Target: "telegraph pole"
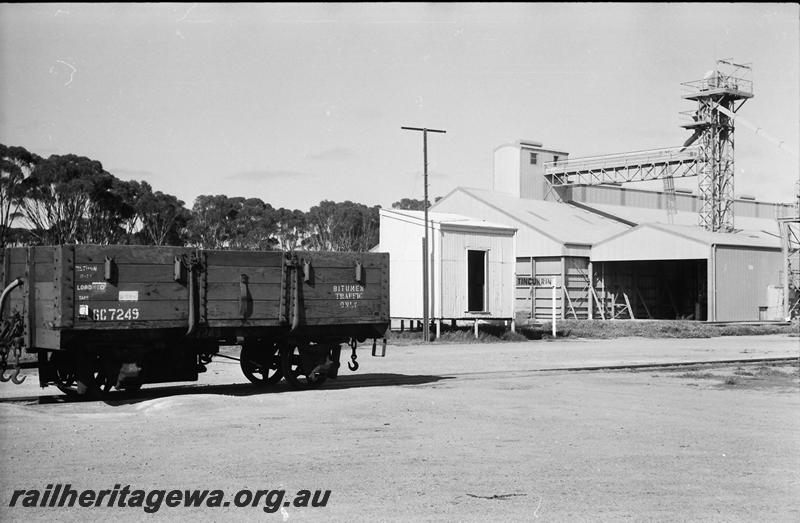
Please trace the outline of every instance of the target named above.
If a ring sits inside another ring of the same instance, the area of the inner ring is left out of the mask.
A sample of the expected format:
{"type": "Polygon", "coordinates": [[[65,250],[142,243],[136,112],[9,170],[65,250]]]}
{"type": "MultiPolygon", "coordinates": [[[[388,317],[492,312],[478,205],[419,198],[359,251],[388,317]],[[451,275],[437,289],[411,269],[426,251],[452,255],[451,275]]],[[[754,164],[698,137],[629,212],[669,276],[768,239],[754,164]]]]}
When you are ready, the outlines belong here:
{"type": "Polygon", "coordinates": [[[429,243],[428,236],[428,181],[427,140],[427,133],[430,132],[443,134],[447,131],[434,129],[409,127],[401,127],[402,130],[418,131],[423,133],[424,185],[424,228],[423,253],[423,341],[429,342],[430,340],[429,287],[428,267],[429,251],[428,247],[429,243]]]}

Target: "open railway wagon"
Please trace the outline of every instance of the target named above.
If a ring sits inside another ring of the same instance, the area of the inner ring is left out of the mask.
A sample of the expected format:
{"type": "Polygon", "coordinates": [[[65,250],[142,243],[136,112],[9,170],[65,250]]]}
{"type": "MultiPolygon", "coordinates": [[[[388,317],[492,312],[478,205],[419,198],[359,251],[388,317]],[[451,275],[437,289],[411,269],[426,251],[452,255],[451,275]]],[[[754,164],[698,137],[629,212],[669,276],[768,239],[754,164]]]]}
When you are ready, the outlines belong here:
{"type": "Polygon", "coordinates": [[[372,338],[372,355],[385,355],[385,332],[389,325],[389,254],[376,253],[347,253],[220,251],[178,247],[65,245],[4,249],[2,263],[3,292],[0,301],[0,352],[1,380],[22,383],[20,360],[26,352],[36,354],[40,386],[54,385],[67,394],[98,396],[113,389],[133,391],[148,383],[195,381],[214,357],[227,357],[219,353],[219,345],[241,345],[240,362],[244,375],[255,384],[273,384],[284,378],[295,388],[313,388],[338,375],[342,343],[352,349],[348,368],[357,370],[356,344],[372,338]]]}

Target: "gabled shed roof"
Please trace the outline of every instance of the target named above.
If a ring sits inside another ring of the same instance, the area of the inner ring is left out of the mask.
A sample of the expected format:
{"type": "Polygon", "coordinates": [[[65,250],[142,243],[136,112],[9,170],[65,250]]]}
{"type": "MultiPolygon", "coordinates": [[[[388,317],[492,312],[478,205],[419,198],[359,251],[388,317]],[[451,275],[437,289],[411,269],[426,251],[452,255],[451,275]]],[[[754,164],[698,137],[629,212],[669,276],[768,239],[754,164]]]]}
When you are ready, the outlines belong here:
{"type": "MultiPolygon", "coordinates": [[[[617,218],[632,225],[640,225],[646,223],[655,223],[670,225],[670,219],[666,209],[645,208],[633,206],[625,206],[609,204],[587,203],[580,202],[575,205],[588,210],[593,209],[603,214],[617,218]]],[[[769,233],[779,234],[778,222],[774,219],[738,216],[734,216],[734,224],[737,229],[763,231],[769,233]]],[[[672,217],[672,223],[677,225],[692,226],[698,225],[698,213],[686,211],[676,211],[672,217]]]]}
{"type": "Polygon", "coordinates": [[[741,231],[733,233],[710,232],[696,226],[657,224],[650,223],[640,225],[596,243],[592,248],[591,261],[633,261],[656,260],[697,259],[708,259],[713,245],[776,250],[780,250],[780,241],[778,237],[762,231],[741,231]]]}
{"type": "Polygon", "coordinates": [[[519,198],[509,194],[474,188],[458,187],[442,199],[440,203],[456,192],[461,192],[490,207],[508,217],[510,222],[523,228],[531,229],[559,243],[568,244],[590,245],[600,240],[629,229],[629,226],[612,219],[604,217],[592,212],[562,203],[538,200],[519,198]]]}
{"type": "MultiPolygon", "coordinates": [[[[504,224],[495,223],[464,216],[459,214],[434,212],[428,211],[428,218],[430,223],[433,228],[451,229],[473,229],[494,230],[501,232],[513,233],[518,229],[504,224]]],[[[400,219],[414,223],[420,226],[424,226],[424,211],[389,209],[381,209],[380,214],[389,217],[400,219]]]]}

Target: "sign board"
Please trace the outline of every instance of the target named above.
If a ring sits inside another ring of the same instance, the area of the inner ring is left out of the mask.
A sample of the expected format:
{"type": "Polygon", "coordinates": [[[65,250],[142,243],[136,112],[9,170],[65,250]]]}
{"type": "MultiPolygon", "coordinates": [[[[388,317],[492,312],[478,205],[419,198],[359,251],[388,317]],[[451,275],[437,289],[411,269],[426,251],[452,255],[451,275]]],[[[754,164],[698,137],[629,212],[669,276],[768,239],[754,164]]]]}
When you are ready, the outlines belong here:
{"type": "Polygon", "coordinates": [[[546,287],[559,286],[557,276],[538,276],[534,277],[525,275],[527,276],[517,276],[517,286],[524,286],[528,287],[532,286],[541,287],[546,287]]]}

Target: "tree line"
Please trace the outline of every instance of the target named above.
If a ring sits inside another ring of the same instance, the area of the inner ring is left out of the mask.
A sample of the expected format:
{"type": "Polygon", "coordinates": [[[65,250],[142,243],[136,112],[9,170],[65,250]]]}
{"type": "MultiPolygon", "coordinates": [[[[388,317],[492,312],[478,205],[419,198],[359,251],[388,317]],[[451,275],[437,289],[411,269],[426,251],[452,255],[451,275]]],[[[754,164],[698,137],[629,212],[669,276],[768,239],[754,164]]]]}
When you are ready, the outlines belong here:
{"type": "MultiPolygon", "coordinates": [[[[266,250],[366,251],[378,244],[379,206],[370,206],[349,201],[339,202],[324,200],[306,212],[295,209],[276,208],[258,198],[199,195],[190,210],[178,197],[155,190],[146,181],[124,181],[106,171],[99,161],[72,154],[41,157],[21,147],[0,145],[0,248],[10,246],[72,244],[76,243],[190,246],[213,249],[266,250]]],[[[422,201],[404,198],[391,206],[402,209],[423,209],[422,201]]]]}

